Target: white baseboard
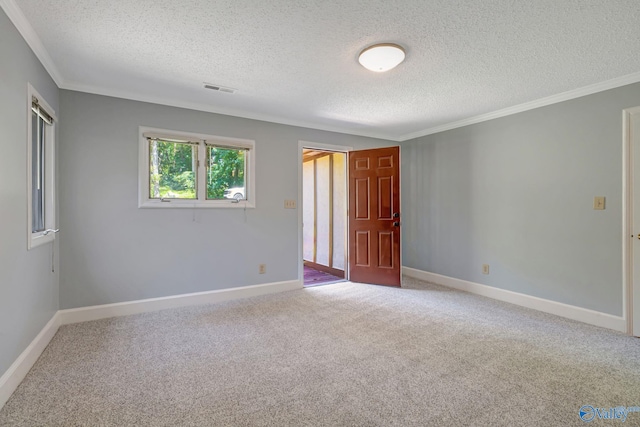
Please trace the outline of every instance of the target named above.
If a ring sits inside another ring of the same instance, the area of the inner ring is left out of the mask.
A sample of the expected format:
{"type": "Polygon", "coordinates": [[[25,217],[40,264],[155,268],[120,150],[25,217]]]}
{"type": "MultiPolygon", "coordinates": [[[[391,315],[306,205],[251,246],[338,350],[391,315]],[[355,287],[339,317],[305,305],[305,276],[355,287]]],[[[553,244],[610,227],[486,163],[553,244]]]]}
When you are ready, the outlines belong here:
{"type": "Polygon", "coordinates": [[[303,288],[301,281],[293,280],[294,281],[278,282],[242,287],[164,297],[119,303],[78,308],[74,309],[59,310],[18,358],[0,378],[0,410],[2,408],[33,366],[53,337],[61,325],[113,317],[187,306],[200,305],[275,293],[303,288]]]}
{"type": "Polygon", "coordinates": [[[407,267],[403,267],[403,274],[413,278],[476,294],[521,306],[552,314],[593,325],[627,333],[627,323],[624,317],[612,315],[545,299],[463,280],[420,270],[407,267]]]}
{"type": "Polygon", "coordinates": [[[133,301],[61,310],[57,313],[60,315],[60,324],[63,325],[107,318],[155,311],[165,309],[213,303],[274,293],[298,289],[302,289],[302,284],[298,279],[293,281],[279,282],[202,292],[133,301]]]}
{"type": "Polygon", "coordinates": [[[53,337],[57,331],[60,325],[60,318],[57,311],[52,318],[4,374],[0,378],[0,409],[2,408],[33,366],[53,337]]]}

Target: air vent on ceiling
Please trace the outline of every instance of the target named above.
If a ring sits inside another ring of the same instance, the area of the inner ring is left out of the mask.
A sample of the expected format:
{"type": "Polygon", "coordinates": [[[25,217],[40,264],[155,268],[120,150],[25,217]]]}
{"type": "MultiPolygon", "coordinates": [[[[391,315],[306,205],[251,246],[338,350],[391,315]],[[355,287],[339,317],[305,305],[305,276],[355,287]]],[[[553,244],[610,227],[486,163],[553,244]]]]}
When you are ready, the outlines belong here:
{"type": "Polygon", "coordinates": [[[204,88],[216,91],[234,94],[237,90],[237,89],[232,88],[228,87],[224,87],[224,86],[207,83],[205,81],[204,86],[204,88]]]}

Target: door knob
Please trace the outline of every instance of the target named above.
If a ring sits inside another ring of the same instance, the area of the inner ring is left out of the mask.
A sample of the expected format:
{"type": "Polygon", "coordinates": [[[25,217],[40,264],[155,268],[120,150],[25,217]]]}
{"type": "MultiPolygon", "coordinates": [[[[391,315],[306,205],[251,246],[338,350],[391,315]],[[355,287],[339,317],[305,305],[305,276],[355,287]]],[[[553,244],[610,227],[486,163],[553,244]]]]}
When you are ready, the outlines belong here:
{"type": "Polygon", "coordinates": [[[399,218],[400,214],[396,212],[396,213],[393,214],[393,218],[399,218]]]}
{"type": "Polygon", "coordinates": [[[400,222],[396,221],[393,223],[393,226],[398,227],[400,226],[400,222]]]}

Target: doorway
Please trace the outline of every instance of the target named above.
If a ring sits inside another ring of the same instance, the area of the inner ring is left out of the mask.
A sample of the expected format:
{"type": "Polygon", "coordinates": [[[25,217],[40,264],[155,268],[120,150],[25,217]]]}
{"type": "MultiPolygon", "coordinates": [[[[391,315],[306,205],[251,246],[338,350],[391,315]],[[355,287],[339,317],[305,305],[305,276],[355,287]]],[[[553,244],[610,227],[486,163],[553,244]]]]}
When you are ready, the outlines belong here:
{"type": "Polygon", "coordinates": [[[346,246],[347,208],[346,153],[314,147],[302,147],[302,208],[303,230],[303,286],[308,287],[329,284],[346,280],[347,253],[346,246]]]}
{"type": "MultiPolygon", "coordinates": [[[[310,151],[337,153],[343,154],[345,159],[344,176],[333,181],[345,181],[345,228],[334,239],[333,251],[336,250],[335,242],[341,241],[344,246],[344,279],[352,282],[401,287],[402,283],[401,271],[402,267],[401,249],[400,178],[400,147],[396,146],[361,150],[354,150],[350,147],[299,141],[298,150],[298,200],[304,205],[305,195],[314,194],[311,190],[303,191],[304,184],[303,155],[305,148],[310,157],[310,151]]],[[[303,222],[304,210],[303,206],[298,211],[298,280],[304,284],[305,254],[305,233],[307,233],[307,242],[311,241],[309,235],[315,232],[310,225],[317,223],[307,213],[307,220],[303,222]]],[[[307,245],[306,260],[310,259],[312,253],[307,245]]],[[[311,174],[311,167],[307,167],[307,175],[311,174]]],[[[336,226],[335,221],[333,226],[335,235],[336,226]]],[[[334,251],[332,259],[336,260],[334,251]]],[[[308,198],[307,205],[312,202],[308,198]]]]}

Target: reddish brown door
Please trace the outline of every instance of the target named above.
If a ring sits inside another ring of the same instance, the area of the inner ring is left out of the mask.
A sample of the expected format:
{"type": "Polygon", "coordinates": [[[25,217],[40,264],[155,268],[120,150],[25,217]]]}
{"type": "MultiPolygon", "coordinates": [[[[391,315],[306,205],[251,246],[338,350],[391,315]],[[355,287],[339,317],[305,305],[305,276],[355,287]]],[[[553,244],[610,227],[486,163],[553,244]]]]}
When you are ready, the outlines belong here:
{"type": "Polygon", "coordinates": [[[349,152],[349,255],[350,281],[395,286],[401,286],[400,243],[400,228],[399,147],[384,148],[349,152]]]}

